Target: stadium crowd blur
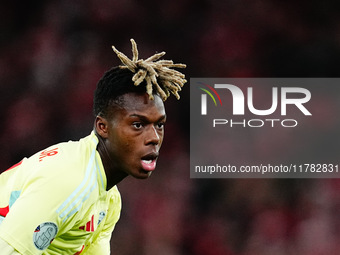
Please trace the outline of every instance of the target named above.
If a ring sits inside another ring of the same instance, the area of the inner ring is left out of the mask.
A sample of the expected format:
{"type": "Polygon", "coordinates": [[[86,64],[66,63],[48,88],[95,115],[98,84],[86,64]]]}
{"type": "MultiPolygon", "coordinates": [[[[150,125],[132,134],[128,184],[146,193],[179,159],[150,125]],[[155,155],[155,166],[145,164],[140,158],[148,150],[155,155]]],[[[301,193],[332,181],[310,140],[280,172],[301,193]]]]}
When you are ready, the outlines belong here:
{"type": "MultiPolygon", "coordinates": [[[[105,70],[120,63],[111,49],[112,44],[125,53],[131,52],[129,38],[134,38],[138,44],[142,58],[150,56],[156,51],[167,51],[165,58],[188,64],[185,74],[189,77],[340,77],[340,18],[338,1],[308,1],[248,0],[207,1],[179,0],[173,1],[157,0],[144,1],[128,0],[111,1],[105,0],[70,0],[0,1],[1,20],[0,25],[0,117],[1,125],[0,142],[1,146],[0,169],[4,170],[23,158],[59,141],[76,140],[88,134],[93,127],[92,98],[95,85],[105,70]]],[[[340,254],[340,179],[189,179],[189,84],[181,93],[182,100],[170,99],[166,103],[168,118],[165,138],[157,170],[149,180],[143,181],[128,178],[119,185],[123,200],[122,216],[112,237],[112,254],[129,255],[135,254],[156,255],[263,255],[268,254],[285,255],[298,254],[307,255],[340,254]]],[[[326,98],[317,102],[316,108],[329,114],[324,116],[334,121],[318,128],[322,137],[314,136],[307,146],[315,146],[315,152],[322,151],[325,146],[334,146],[334,155],[339,155],[339,118],[334,118],[340,106],[329,103],[326,98]]],[[[246,145],[255,150],[259,144],[254,143],[246,145]]],[[[272,153],[267,149],[270,157],[278,157],[272,153]]],[[[267,134],[267,140],[276,133],[267,134]]],[[[290,151],[292,155],[302,152],[290,151]]]]}

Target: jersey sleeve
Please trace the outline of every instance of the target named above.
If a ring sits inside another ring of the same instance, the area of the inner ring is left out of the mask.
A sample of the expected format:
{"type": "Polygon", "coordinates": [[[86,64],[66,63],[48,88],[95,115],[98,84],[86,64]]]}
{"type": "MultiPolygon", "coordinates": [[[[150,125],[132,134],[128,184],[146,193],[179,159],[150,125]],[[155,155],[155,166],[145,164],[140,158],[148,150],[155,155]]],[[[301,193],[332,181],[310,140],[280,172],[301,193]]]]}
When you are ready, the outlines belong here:
{"type": "Polygon", "coordinates": [[[32,172],[27,181],[22,185],[21,190],[12,191],[15,197],[7,214],[0,225],[0,237],[22,254],[27,255],[38,255],[43,253],[53,241],[55,237],[62,234],[72,227],[77,218],[77,213],[72,213],[78,204],[73,204],[70,198],[72,192],[80,185],[76,178],[67,172],[72,169],[65,169],[65,164],[53,162],[50,164],[41,164],[36,169],[32,169],[32,166],[26,166],[28,171],[32,172]],[[65,208],[62,212],[57,211],[64,202],[65,208]],[[70,199],[70,203],[65,203],[66,202],[70,199]]]}
{"type": "Polygon", "coordinates": [[[0,250],[2,255],[19,255],[21,254],[17,252],[14,248],[1,238],[0,239],[0,250]]]}

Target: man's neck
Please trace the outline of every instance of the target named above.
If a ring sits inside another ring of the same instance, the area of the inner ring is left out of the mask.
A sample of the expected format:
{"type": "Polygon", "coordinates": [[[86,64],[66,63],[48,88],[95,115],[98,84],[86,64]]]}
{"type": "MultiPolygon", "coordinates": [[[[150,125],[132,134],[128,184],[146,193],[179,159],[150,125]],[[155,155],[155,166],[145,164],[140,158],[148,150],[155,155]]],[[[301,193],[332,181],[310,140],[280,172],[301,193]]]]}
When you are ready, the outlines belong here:
{"type": "Polygon", "coordinates": [[[97,146],[97,150],[101,158],[104,169],[106,176],[107,181],[107,185],[106,189],[108,190],[110,189],[121,181],[126,177],[129,176],[124,172],[119,170],[117,166],[116,167],[114,161],[112,158],[109,153],[104,139],[99,135],[95,132],[96,135],[99,141],[98,145],[97,146]]]}

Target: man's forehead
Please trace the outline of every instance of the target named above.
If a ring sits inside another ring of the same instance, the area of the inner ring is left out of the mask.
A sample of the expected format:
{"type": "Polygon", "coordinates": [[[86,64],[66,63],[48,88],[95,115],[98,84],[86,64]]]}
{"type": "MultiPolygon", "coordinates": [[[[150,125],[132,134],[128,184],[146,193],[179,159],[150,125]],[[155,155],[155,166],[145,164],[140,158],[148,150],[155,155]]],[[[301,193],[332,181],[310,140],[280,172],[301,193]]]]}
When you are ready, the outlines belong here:
{"type": "Polygon", "coordinates": [[[147,112],[151,111],[155,113],[157,112],[160,115],[165,115],[165,111],[164,104],[162,100],[159,96],[155,95],[153,100],[149,99],[149,97],[147,93],[142,94],[132,93],[128,93],[121,96],[119,102],[119,109],[123,110],[124,111],[129,115],[134,114],[142,114],[143,112],[147,112]]]}
{"type": "Polygon", "coordinates": [[[127,108],[142,107],[154,106],[159,107],[164,107],[163,101],[161,99],[158,95],[155,95],[153,100],[151,99],[149,99],[149,97],[147,93],[140,94],[134,93],[127,93],[121,96],[122,106],[127,108]]]}

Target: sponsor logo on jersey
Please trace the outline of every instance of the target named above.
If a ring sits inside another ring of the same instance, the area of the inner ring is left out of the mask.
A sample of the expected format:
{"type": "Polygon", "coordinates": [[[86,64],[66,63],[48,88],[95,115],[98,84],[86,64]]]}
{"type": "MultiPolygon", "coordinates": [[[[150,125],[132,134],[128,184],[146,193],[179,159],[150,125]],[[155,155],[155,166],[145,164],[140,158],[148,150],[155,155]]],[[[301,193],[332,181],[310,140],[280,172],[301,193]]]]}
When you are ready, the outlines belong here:
{"type": "Polygon", "coordinates": [[[92,215],[91,218],[91,220],[86,223],[86,225],[79,227],[79,229],[84,230],[88,232],[94,232],[94,215],[92,215]]]}

